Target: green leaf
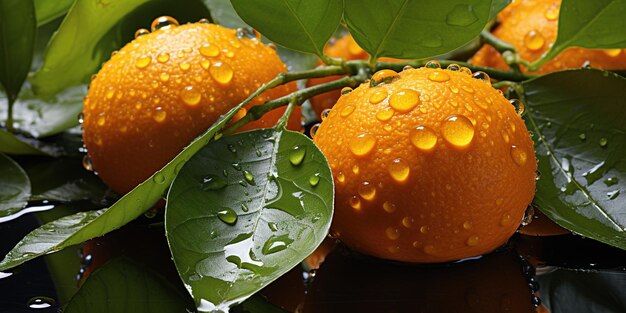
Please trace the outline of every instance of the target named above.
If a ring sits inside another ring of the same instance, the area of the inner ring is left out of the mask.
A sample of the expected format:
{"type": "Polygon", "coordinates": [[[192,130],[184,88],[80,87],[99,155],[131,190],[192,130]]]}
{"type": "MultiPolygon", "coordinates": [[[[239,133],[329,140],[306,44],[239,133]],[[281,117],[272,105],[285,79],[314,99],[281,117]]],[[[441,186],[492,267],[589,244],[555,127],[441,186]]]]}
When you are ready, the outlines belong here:
{"type": "Polygon", "coordinates": [[[626,79],[609,72],[594,70],[569,70],[546,75],[523,83],[525,104],[527,108],[525,119],[529,130],[533,132],[541,177],[537,185],[537,192],[534,201],[545,214],[560,225],[577,233],[626,250],[626,200],[626,123],[626,79]]]}
{"type": "Polygon", "coordinates": [[[168,196],[165,219],[166,233],[174,261],[182,279],[195,299],[200,311],[223,310],[244,300],[298,264],[320,244],[327,234],[332,216],[333,202],[333,184],[329,166],[325,158],[310,139],[298,133],[273,129],[265,129],[226,137],[207,146],[192,158],[183,168],[173,183],[168,196]]]}
{"type": "Polygon", "coordinates": [[[466,44],[479,35],[487,23],[502,9],[511,1],[507,0],[451,0],[447,1],[433,0],[416,1],[406,0],[383,1],[375,0],[345,0],[344,16],[348,27],[356,42],[374,58],[384,57],[392,57],[406,59],[415,59],[431,57],[449,52],[466,44]]]}
{"type": "Polygon", "coordinates": [[[626,19],[623,18],[626,13],[626,2],[622,0],[599,0],[595,1],[579,0],[563,0],[561,5],[558,24],[558,32],[557,39],[549,50],[533,65],[537,68],[542,64],[552,59],[561,52],[567,48],[575,46],[593,49],[604,48],[622,48],[626,47],[626,32],[621,30],[626,29],[626,19]]]}
{"type": "Polygon", "coordinates": [[[1,153],[0,154],[0,217],[11,215],[23,209],[26,205],[31,193],[31,187],[29,179],[25,171],[17,163],[7,156],[1,153]]]}
{"type": "Polygon", "coordinates": [[[16,98],[30,68],[34,50],[34,44],[37,30],[36,26],[35,9],[32,0],[4,0],[0,2],[0,83],[4,88],[10,103],[16,98]]]}
{"type": "Polygon", "coordinates": [[[0,128],[0,152],[15,155],[42,155],[56,157],[77,155],[82,143],[80,135],[75,133],[67,132],[43,139],[35,139],[18,134],[14,134],[0,128]]]}
{"type": "Polygon", "coordinates": [[[3,129],[0,129],[0,153],[4,153],[18,155],[45,155],[45,153],[37,149],[24,138],[18,136],[7,131],[3,129]]]}
{"type": "Polygon", "coordinates": [[[93,273],[89,277],[67,304],[63,312],[67,313],[82,312],[100,313],[115,312],[153,313],[187,312],[190,304],[189,298],[182,294],[162,276],[127,258],[118,258],[108,262],[93,273]]]}
{"type": "MultiPolygon", "coordinates": [[[[40,138],[57,134],[74,126],[78,125],[78,115],[82,111],[83,99],[86,93],[86,86],[80,86],[68,88],[55,95],[54,97],[44,100],[33,95],[30,84],[26,84],[22,90],[17,100],[14,105],[13,112],[14,126],[22,132],[28,133],[31,137],[40,138]]],[[[5,120],[6,116],[7,102],[7,98],[0,96],[0,120],[5,120]]]]}
{"type": "Polygon", "coordinates": [[[40,26],[49,22],[61,16],[67,12],[75,1],[73,0],[34,0],[35,9],[37,20],[37,25],[40,26]]]}
{"type": "Polygon", "coordinates": [[[178,18],[179,22],[188,21],[182,17],[189,17],[189,20],[196,21],[203,17],[208,16],[208,12],[205,6],[197,0],[187,0],[180,2],[173,2],[165,0],[111,0],[106,2],[90,0],[85,1],[77,1],[67,14],[57,33],[50,42],[45,53],[43,67],[32,76],[30,80],[36,94],[47,97],[51,96],[66,88],[88,82],[89,78],[110,55],[112,51],[121,48],[122,43],[130,41],[133,37],[134,31],[140,27],[149,28],[151,21],[160,15],[170,15],[178,18]]]}
{"type": "Polygon", "coordinates": [[[308,52],[323,56],[323,49],[326,43],[338,27],[342,14],[342,2],[334,0],[232,0],[231,3],[239,15],[245,22],[259,31],[265,36],[276,43],[285,47],[303,52],[308,52]]]}

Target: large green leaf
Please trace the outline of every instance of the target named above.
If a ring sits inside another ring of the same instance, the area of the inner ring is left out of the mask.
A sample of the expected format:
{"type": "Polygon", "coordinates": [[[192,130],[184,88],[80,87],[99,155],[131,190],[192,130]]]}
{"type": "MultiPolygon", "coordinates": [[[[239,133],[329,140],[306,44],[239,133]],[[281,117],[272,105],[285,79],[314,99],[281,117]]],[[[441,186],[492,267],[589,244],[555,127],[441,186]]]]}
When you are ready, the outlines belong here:
{"type": "Polygon", "coordinates": [[[478,36],[488,22],[511,1],[507,0],[451,0],[447,1],[433,0],[396,0],[390,1],[368,0],[345,0],[345,11],[344,16],[348,27],[356,42],[374,58],[385,56],[406,59],[414,59],[431,57],[446,53],[462,46],[478,36]]]}
{"type": "Polygon", "coordinates": [[[226,310],[230,306],[242,301],[298,264],[316,248],[326,236],[331,221],[333,205],[333,184],[329,166],[324,156],[309,138],[298,133],[273,129],[265,129],[226,137],[204,148],[185,165],[173,183],[169,193],[165,219],[166,233],[174,261],[181,277],[195,300],[200,311],[226,310]]]}
{"type": "Polygon", "coordinates": [[[294,50],[313,53],[322,56],[325,44],[338,27],[342,14],[342,2],[335,0],[234,0],[230,1],[239,15],[246,23],[258,30],[265,36],[278,44],[294,50]]]}
{"type": "Polygon", "coordinates": [[[45,153],[39,150],[30,143],[24,138],[19,137],[3,129],[0,129],[0,153],[14,154],[19,155],[45,155],[45,153]]]}
{"type": "Polygon", "coordinates": [[[61,16],[67,12],[75,1],[76,0],[34,0],[34,2],[37,20],[37,25],[40,26],[49,22],[61,16]]]}
{"type": "Polygon", "coordinates": [[[29,179],[26,173],[17,163],[7,156],[1,153],[0,154],[0,217],[2,217],[16,213],[25,207],[30,196],[31,191],[31,187],[29,179]]]}
{"type": "MultiPolygon", "coordinates": [[[[22,90],[17,100],[14,105],[13,112],[14,126],[22,132],[24,132],[36,138],[46,137],[57,134],[71,127],[78,125],[78,115],[82,111],[83,103],[83,98],[86,93],[86,86],[71,87],[62,91],[49,99],[43,100],[33,95],[30,84],[26,84],[22,90]]],[[[7,98],[0,96],[0,121],[4,121],[6,117],[6,108],[7,98]]]]}
{"type": "Polygon", "coordinates": [[[118,258],[108,262],[90,276],[67,304],[62,312],[69,313],[82,312],[101,313],[113,312],[154,313],[188,312],[190,299],[183,294],[160,275],[127,258],[118,258]]]}
{"type": "Polygon", "coordinates": [[[626,15],[626,1],[620,0],[596,0],[592,1],[584,0],[563,0],[561,5],[558,26],[559,24],[557,38],[553,45],[539,61],[538,65],[553,58],[565,49],[573,46],[577,46],[587,48],[622,48],[626,47],[626,21],[623,16],[626,15]]]}
{"type": "Polygon", "coordinates": [[[626,200],[626,122],[626,79],[609,72],[594,70],[570,70],[546,75],[523,83],[525,104],[528,109],[525,119],[529,130],[533,132],[541,177],[538,182],[535,202],[544,213],[560,225],[577,233],[626,250],[626,200]]]}
{"type": "Polygon", "coordinates": [[[36,24],[35,9],[32,0],[4,0],[0,2],[0,85],[3,86],[8,98],[13,102],[19,92],[29,70],[32,59],[36,34],[36,24]]]}
{"type": "Polygon", "coordinates": [[[43,67],[32,76],[31,81],[35,93],[39,95],[49,97],[66,88],[88,82],[89,78],[110,55],[112,51],[121,48],[122,44],[130,40],[136,29],[149,27],[152,20],[160,15],[171,15],[178,18],[180,22],[191,21],[196,21],[203,17],[208,16],[208,9],[198,0],[188,0],[177,2],[162,0],[111,0],[106,2],[93,0],[80,0],[75,3],[67,14],[58,31],[49,44],[45,54],[43,67]]]}

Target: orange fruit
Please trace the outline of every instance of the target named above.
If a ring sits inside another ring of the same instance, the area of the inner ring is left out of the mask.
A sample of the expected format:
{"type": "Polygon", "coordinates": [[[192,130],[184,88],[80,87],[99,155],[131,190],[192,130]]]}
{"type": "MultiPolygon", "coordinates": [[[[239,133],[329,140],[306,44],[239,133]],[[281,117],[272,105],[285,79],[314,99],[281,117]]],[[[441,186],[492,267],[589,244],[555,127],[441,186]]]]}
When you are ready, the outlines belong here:
{"type": "MultiPolygon", "coordinates": [[[[108,186],[117,193],[123,194],[129,191],[165,165],[189,143],[216,121],[218,117],[246,98],[264,83],[272,79],[278,74],[286,71],[286,67],[273,49],[263,44],[255,36],[207,23],[186,24],[181,26],[172,18],[162,17],[153,22],[153,31],[137,37],[121,49],[106,62],[91,83],[84,105],[83,139],[94,169],[108,186]]],[[[253,100],[246,108],[291,93],[297,89],[295,82],[269,90],[253,100]]],[[[268,113],[261,119],[247,125],[242,129],[272,127],[286,108],[279,108],[268,113]]],[[[299,107],[292,115],[288,128],[300,130],[300,112],[299,107]]],[[[243,109],[236,117],[243,117],[243,109]]]]}
{"type": "MultiPolygon", "coordinates": [[[[326,46],[324,50],[325,54],[331,57],[349,60],[365,60],[369,58],[369,56],[356,42],[350,34],[348,34],[336,40],[331,40],[326,46]]],[[[313,109],[317,116],[319,116],[326,109],[332,108],[339,98],[341,94],[340,90],[334,90],[313,97],[309,99],[313,109]]],[[[326,77],[316,78],[309,79],[307,83],[308,87],[330,82],[340,78],[344,76],[335,75],[326,77]]],[[[380,61],[397,61],[397,59],[387,58],[381,58],[380,61]]],[[[318,65],[322,65],[324,64],[320,61],[318,65]]]]}
{"type": "Polygon", "coordinates": [[[492,87],[484,73],[478,73],[483,79],[473,78],[468,68],[456,71],[437,68],[406,69],[399,74],[389,70],[379,71],[372,76],[373,82],[386,81],[374,87],[367,83],[342,96],[321,124],[313,139],[329,161],[336,185],[336,202],[331,233],[355,250],[381,258],[412,262],[443,262],[484,254],[502,245],[517,229],[534,195],[536,168],[533,143],[522,120],[511,103],[492,87]]]}
{"type": "MultiPolygon", "coordinates": [[[[500,24],[492,31],[495,36],[513,45],[524,60],[533,61],[539,58],[555,41],[558,28],[558,18],[561,0],[516,0],[499,13],[500,24]]],[[[599,69],[626,69],[626,52],[622,49],[589,49],[573,47],[562,52],[549,62],[543,65],[536,73],[546,73],[571,68],[576,68],[588,65],[599,69]]],[[[509,69],[499,53],[491,46],[485,45],[477,52],[471,60],[472,64],[502,69],[509,69]]]]}

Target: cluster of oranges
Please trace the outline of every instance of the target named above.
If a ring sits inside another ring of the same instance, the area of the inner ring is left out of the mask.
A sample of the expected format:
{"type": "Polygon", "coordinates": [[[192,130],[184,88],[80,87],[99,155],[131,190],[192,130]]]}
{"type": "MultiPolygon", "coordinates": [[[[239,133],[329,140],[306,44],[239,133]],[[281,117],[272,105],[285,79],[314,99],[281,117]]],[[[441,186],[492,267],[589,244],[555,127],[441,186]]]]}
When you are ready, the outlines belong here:
{"type": "MultiPolygon", "coordinates": [[[[532,141],[520,116],[523,106],[514,100],[514,105],[492,86],[487,74],[456,65],[441,68],[437,62],[430,62],[425,68],[408,68],[399,73],[389,70],[378,71],[369,81],[352,90],[337,91],[314,97],[311,101],[317,114],[327,111],[314,139],[330,163],[336,185],[336,203],[332,233],[354,249],[382,258],[413,262],[443,262],[487,253],[501,245],[516,231],[534,194],[536,165],[532,141]]],[[[254,32],[227,29],[204,21],[180,26],[173,18],[161,17],[152,24],[152,31],[139,30],[136,38],[107,61],[92,81],[84,106],[84,140],[92,166],[109,187],[121,194],[129,191],[164,165],[223,114],[286,68],[272,48],[262,43],[254,32]]],[[[548,0],[516,1],[501,13],[494,35],[514,45],[522,58],[532,61],[548,49],[556,36],[560,1],[548,0]]],[[[540,73],[586,65],[609,69],[626,67],[626,53],[621,50],[591,50],[572,47],[541,68],[540,73]]],[[[366,59],[367,55],[349,35],[335,41],[324,50],[328,55],[345,59],[366,59]]],[[[485,45],[471,60],[473,64],[504,69],[508,67],[494,48],[485,45]]],[[[242,118],[250,107],[296,91],[296,84],[290,83],[264,92],[235,117],[242,118]]],[[[284,111],[283,107],[267,113],[261,120],[246,125],[245,129],[272,127],[284,111]]],[[[289,129],[300,129],[300,113],[298,109],[290,118],[289,129]]],[[[309,85],[322,84],[338,77],[328,77],[309,81],[309,85]]]]}

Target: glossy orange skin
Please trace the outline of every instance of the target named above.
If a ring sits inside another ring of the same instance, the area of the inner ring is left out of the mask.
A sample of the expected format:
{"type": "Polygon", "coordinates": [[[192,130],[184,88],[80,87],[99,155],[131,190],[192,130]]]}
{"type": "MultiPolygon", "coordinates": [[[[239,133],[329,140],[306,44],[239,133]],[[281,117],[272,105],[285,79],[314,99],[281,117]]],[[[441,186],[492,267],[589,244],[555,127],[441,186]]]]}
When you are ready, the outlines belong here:
{"type": "MultiPolygon", "coordinates": [[[[287,69],[273,49],[252,38],[238,38],[234,30],[211,24],[196,23],[161,29],[136,38],[121,49],[106,62],[91,83],[84,105],[83,138],[95,170],[106,184],[118,194],[125,194],[165,165],[189,143],[213,124],[220,116],[242,101],[263,84],[287,69]],[[225,80],[229,73],[223,75],[221,81],[215,78],[214,70],[228,68],[232,69],[232,77],[225,80]],[[217,55],[213,52],[201,51],[209,47],[217,47],[217,55]]],[[[267,91],[252,101],[246,108],[283,96],[298,89],[294,82],[267,91]]],[[[267,127],[272,127],[284,111],[284,107],[272,111],[259,120],[244,126],[242,130],[267,127]]],[[[294,130],[300,130],[301,112],[298,106],[292,114],[288,127],[294,130]]],[[[240,112],[239,119],[246,112],[240,112]]]]}
{"type": "Polygon", "coordinates": [[[355,250],[380,258],[410,262],[444,262],[484,254],[504,244],[519,226],[526,208],[534,196],[536,164],[532,142],[523,121],[509,102],[488,83],[473,78],[468,74],[439,69],[420,68],[403,71],[395,81],[372,88],[367,84],[363,84],[351,92],[342,96],[321,125],[313,139],[328,159],[334,176],[336,192],[332,234],[355,250]],[[472,121],[475,132],[471,143],[463,148],[452,145],[442,137],[442,125],[449,117],[463,115],[472,121]],[[408,112],[394,112],[390,119],[382,121],[376,117],[379,112],[389,110],[391,97],[403,89],[412,89],[420,94],[420,104],[408,112]],[[434,131],[438,140],[431,150],[424,151],[415,147],[410,137],[416,126],[424,126],[434,131]],[[358,155],[352,149],[353,145],[365,133],[376,141],[369,153],[358,155]],[[410,170],[406,179],[400,181],[391,175],[392,164],[399,158],[410,170]],[[516,164],[511,155],[513,144],[525,154],[523,165],[516,164]],[[378,91],[386,91],[388,96],[376,105],[368,100],[378,91]],[[449,80],[442,82],[431,81],[429,77],[435,73],[449,75],[449,80]],[[361,191],[365,182],[376,188],[374,197],[361,191]]]}
{"type": "MultiPolygon", "coordinates": [[[[558,17],[561,0],[517,0],[512,3],[499,14],[500,24],[493,30],[493,34],[504,41],[510,43],[516,48],[522,59],[533,61],[539,58],[543,53],[547,51],[556,38],[558,29],[558,17]],[[543,38],[543,43],[538,49],[536,45],[528,44],[531,42],[529,32],[534,32],[543,38]]],[[[613,49],[607,50],[572,47],[562,52],[549,62],[543,65],[536,73],[549,73],[554,71],[587,66],[603,69],[626,69],[626,54],[625,50],[613,49]]],[[[491,46],[485,45],[475,54],[470,63],[477,65],[502,69],[508,69],[508,65],[504,61],[500,54],[491,46]]]]}

